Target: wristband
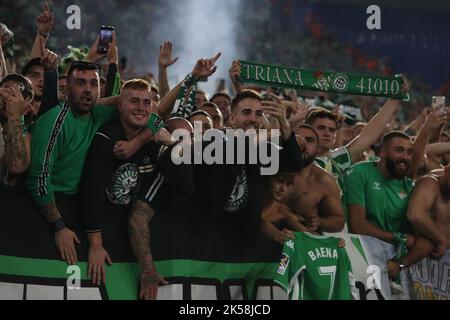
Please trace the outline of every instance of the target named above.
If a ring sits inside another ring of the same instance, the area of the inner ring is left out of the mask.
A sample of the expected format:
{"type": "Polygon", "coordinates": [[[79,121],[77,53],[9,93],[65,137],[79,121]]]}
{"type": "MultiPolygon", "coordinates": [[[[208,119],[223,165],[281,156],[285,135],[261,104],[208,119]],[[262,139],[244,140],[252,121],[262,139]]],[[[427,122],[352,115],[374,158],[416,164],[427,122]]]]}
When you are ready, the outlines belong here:
{"type": "Polygon", "coordinates": [[[193,76],[192,73],[189,73],[184,80],[185,85],[188,87],[189,87],[195,84],[199,81],[199,79],[193,76]]]}
{"type": "Polygon", "coordinates": [[[64,219],[60,218],[58,220],[51,222],[51,226],[54,232],[56,233],[64,229],[65,227],[64,219]]]}
{"type": "Polygon", "coordinates": [[[407,235],[403,233],[397,232],[393,232],[394,238],[394,242],[398,245],[402,244],[407,242],[407,235]]]}
{"type": "Polygon", "coordinates": [[[38,33],[38,34],[43,37],[45,38],[49,38],[50,34],[50,33],[45,34],[40,32],[39,30],[38,33]]]}
{"type": "Polygon", "coordinates": [[[161,117],[155,113],[152,113],[148,123],[147,124],[147,128],[149,128],[152,132],[154,134],[160,130],[158,129],[164,128],[165,126],[163,121],[161,117]]]}

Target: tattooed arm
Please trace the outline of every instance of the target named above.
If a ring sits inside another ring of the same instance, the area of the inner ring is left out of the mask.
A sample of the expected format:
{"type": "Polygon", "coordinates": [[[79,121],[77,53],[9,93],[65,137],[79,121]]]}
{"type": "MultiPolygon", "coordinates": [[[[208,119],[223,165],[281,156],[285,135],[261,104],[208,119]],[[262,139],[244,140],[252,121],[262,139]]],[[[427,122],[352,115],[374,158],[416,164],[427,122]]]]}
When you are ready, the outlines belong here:
{"type": "Polygon", "coordinates": [[[168,284],[158,273],[154,265],[150,247],[150,231],[149,224],[154,215],[153,209],[141,200],[136,200],[133,205],[131,215],[129,222],[129,227],[130,243],[136,257],[141,268],[141,277],[140,298],[146,300],[156,300],[159,283],[160,284],[168,284]]]}
{"type": "Polygon", "coordinates": [[[65,226],[61,215],[55,203],[52,202],[45,205],[40,206],[40,210],[47,221],[53,228],[55,232],[54,237],[57,248],[60,254],[62,259],[67,261],[69,265],[73,265],[77,263],[77,253],[75,247],[75,242],[79,244],[81,243],[80,241],[74,232],[66,227],[65,226]]]}
{"type": "Polygon", "coordinates": [[[16,85],[9,88],[0,88],[0,98],[6,103],[6,113],[7,121],[5,131],[4,133],[6,137],[5,142],[5,152],[4,156],[8,172],[16,175],[21,174],[27,170],[30,164],[30,154],[29,149],[26,148],[25,140],[22,129],[21,118],[29,101],[24,99],[20,91],[16,85]]]}
{"type": "Polygon", "coordinates": [[[5,152],[4,156],[7,169],[9,174],[17,175],[21,174],[27,170],[30,164],[30,156],[29,143],[27,148],[23,134],[20,117],[16,119],[8,117],[7,124],[5,130],[5,152]]]}

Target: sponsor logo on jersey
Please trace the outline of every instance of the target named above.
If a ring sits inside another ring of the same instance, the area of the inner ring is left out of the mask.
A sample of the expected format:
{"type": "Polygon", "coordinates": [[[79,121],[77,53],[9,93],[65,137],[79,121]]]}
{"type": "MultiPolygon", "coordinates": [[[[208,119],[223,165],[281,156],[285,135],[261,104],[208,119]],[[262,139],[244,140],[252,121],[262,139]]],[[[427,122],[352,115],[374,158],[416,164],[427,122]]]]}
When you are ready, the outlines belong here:
{"type": "Polygon", "coordinates": [[[380,185],[382,185],[378,182],[374,182],[373,189],[376,190],[382,190],[380,185]]]}
{"type": "Polygon", "coordinates": [[[294,242],[292,240],[288,240],[290,241],[285,242],[286,247],[287,246],[293,250],[294,250],[294,242]]]}
{"type": "Polygon", "coordinates": [[[280,263],[278,268],[277,273],[281,275],[284,275],[288,266],[290,259],[290,258],[287,254],[283,253],[280,263]]]}

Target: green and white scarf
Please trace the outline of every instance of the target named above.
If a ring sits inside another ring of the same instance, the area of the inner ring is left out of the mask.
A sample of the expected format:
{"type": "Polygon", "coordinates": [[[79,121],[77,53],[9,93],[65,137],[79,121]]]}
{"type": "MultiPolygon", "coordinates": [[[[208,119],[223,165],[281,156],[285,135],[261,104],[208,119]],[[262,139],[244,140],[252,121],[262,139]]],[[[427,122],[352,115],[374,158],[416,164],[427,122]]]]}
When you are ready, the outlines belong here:
{"type": "Polygon", "coordinates": [[[188,74],[182,83],[171,115],[173,117],[180,117],[185,118],[191,114],[194,110],[195,106],[195,98],[197,91],[197,80],[190,74],[188,74]]]}
{"type": "Polygon", "coordinates": [[[310,90],[337,93],[383,97],[395,99],[408,99],[408,95],[404,95],[402,92],[403,79],[398,76],[392,77],[352,74],[340,72],[336,72],[316,71],[272,65],[255,63],[241,60],[242,68],[240,78],[240,83],[250,83],[273,87],[310,90]]]}

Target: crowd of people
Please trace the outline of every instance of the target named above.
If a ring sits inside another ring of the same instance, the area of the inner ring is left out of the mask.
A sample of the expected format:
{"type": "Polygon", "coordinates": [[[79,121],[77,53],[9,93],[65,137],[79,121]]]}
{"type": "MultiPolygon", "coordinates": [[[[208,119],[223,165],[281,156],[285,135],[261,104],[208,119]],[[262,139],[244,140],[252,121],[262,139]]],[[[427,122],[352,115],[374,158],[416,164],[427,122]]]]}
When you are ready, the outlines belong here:
{"type": "MultiPolygon", "coordinates": [[[[450,171],[450,136],[446,131],[448,118],[446,106],[427,107],[410,123],[398,123],[396,116],[401,101],[390,99],[377,106],[375,115],[364,113],[368,122],[359,122],[339,112],[339,104],[329,97],[332,108],[315,105],[301,92],[249,86],[239,82],[241,67],[239,60],[234,61],[229,71],[233,87],[227,90],[223,84],[209,99],[207,93],[197,89],[197,82],[213,75],[220,55],[198,61],[182,82],[170,89],[167,72],[178,60],[172,56],[173,44],[165,41],[160,47],[158,79],[124,79],[119,67],[119,45],[114,34],[106,54],[98,53],[98,37],[87,53],[63,59],[46,46],[54,25],[53,14],[46,3],[36,20],[37,34],[26,64],[21,73],[10,72],[4,51],[9,35],[7,28],[2,27],[0,53],[0,166],[1,188],[29,194],[52,230],[57,251],[68,264],[76,264],[78,260],[76,248],[85,237],[88,241],[89,276],[96,285],[106,280],[105,264],[114,262],[108,252],[120,241],[127,242],[140,266],[141,274],[140,298],[156,299],[158,286],[166,283],[155,267],[151,249],[150,225],[155,216],[181,210],[192,217],[193,222],[206,231],[199,236],[212,241],[227,236],[213,230],[219,224],[237,235],[214,253],[232,259],[247,254],[259,233],[280,244],[295,238],[296,231],[314,234],[345,232],[371,236],[398,246],[399,251],[388,259],[389,276],[395,278],[401,270],[428,256],[443,257],[450,242],[449,205],[450,171]],[[280,130],[280,168],[276,175],[267,177],[261,174],[261,158],[254,163],[197,165],[191,164],[175,165],[173,159],[178,145],[186,142],[174,139],[172,134],[179,128],[191,133],[195,145],[197,125],[203,133],[212,130],[222,133],[224,146],[228,143],[225,133],[227,129],[257,132],[261,129],[280,130]],[[121,235],[102,233],[102,226],[112,213],[121,216],[124,223],[116,228],[121,235]]],[[[354,102],[371,103],[381,100],[368,97],[358,97],[354,102]]],[[[409,92],[409,82],[404,78],[403,93],[409,92]]]]}

